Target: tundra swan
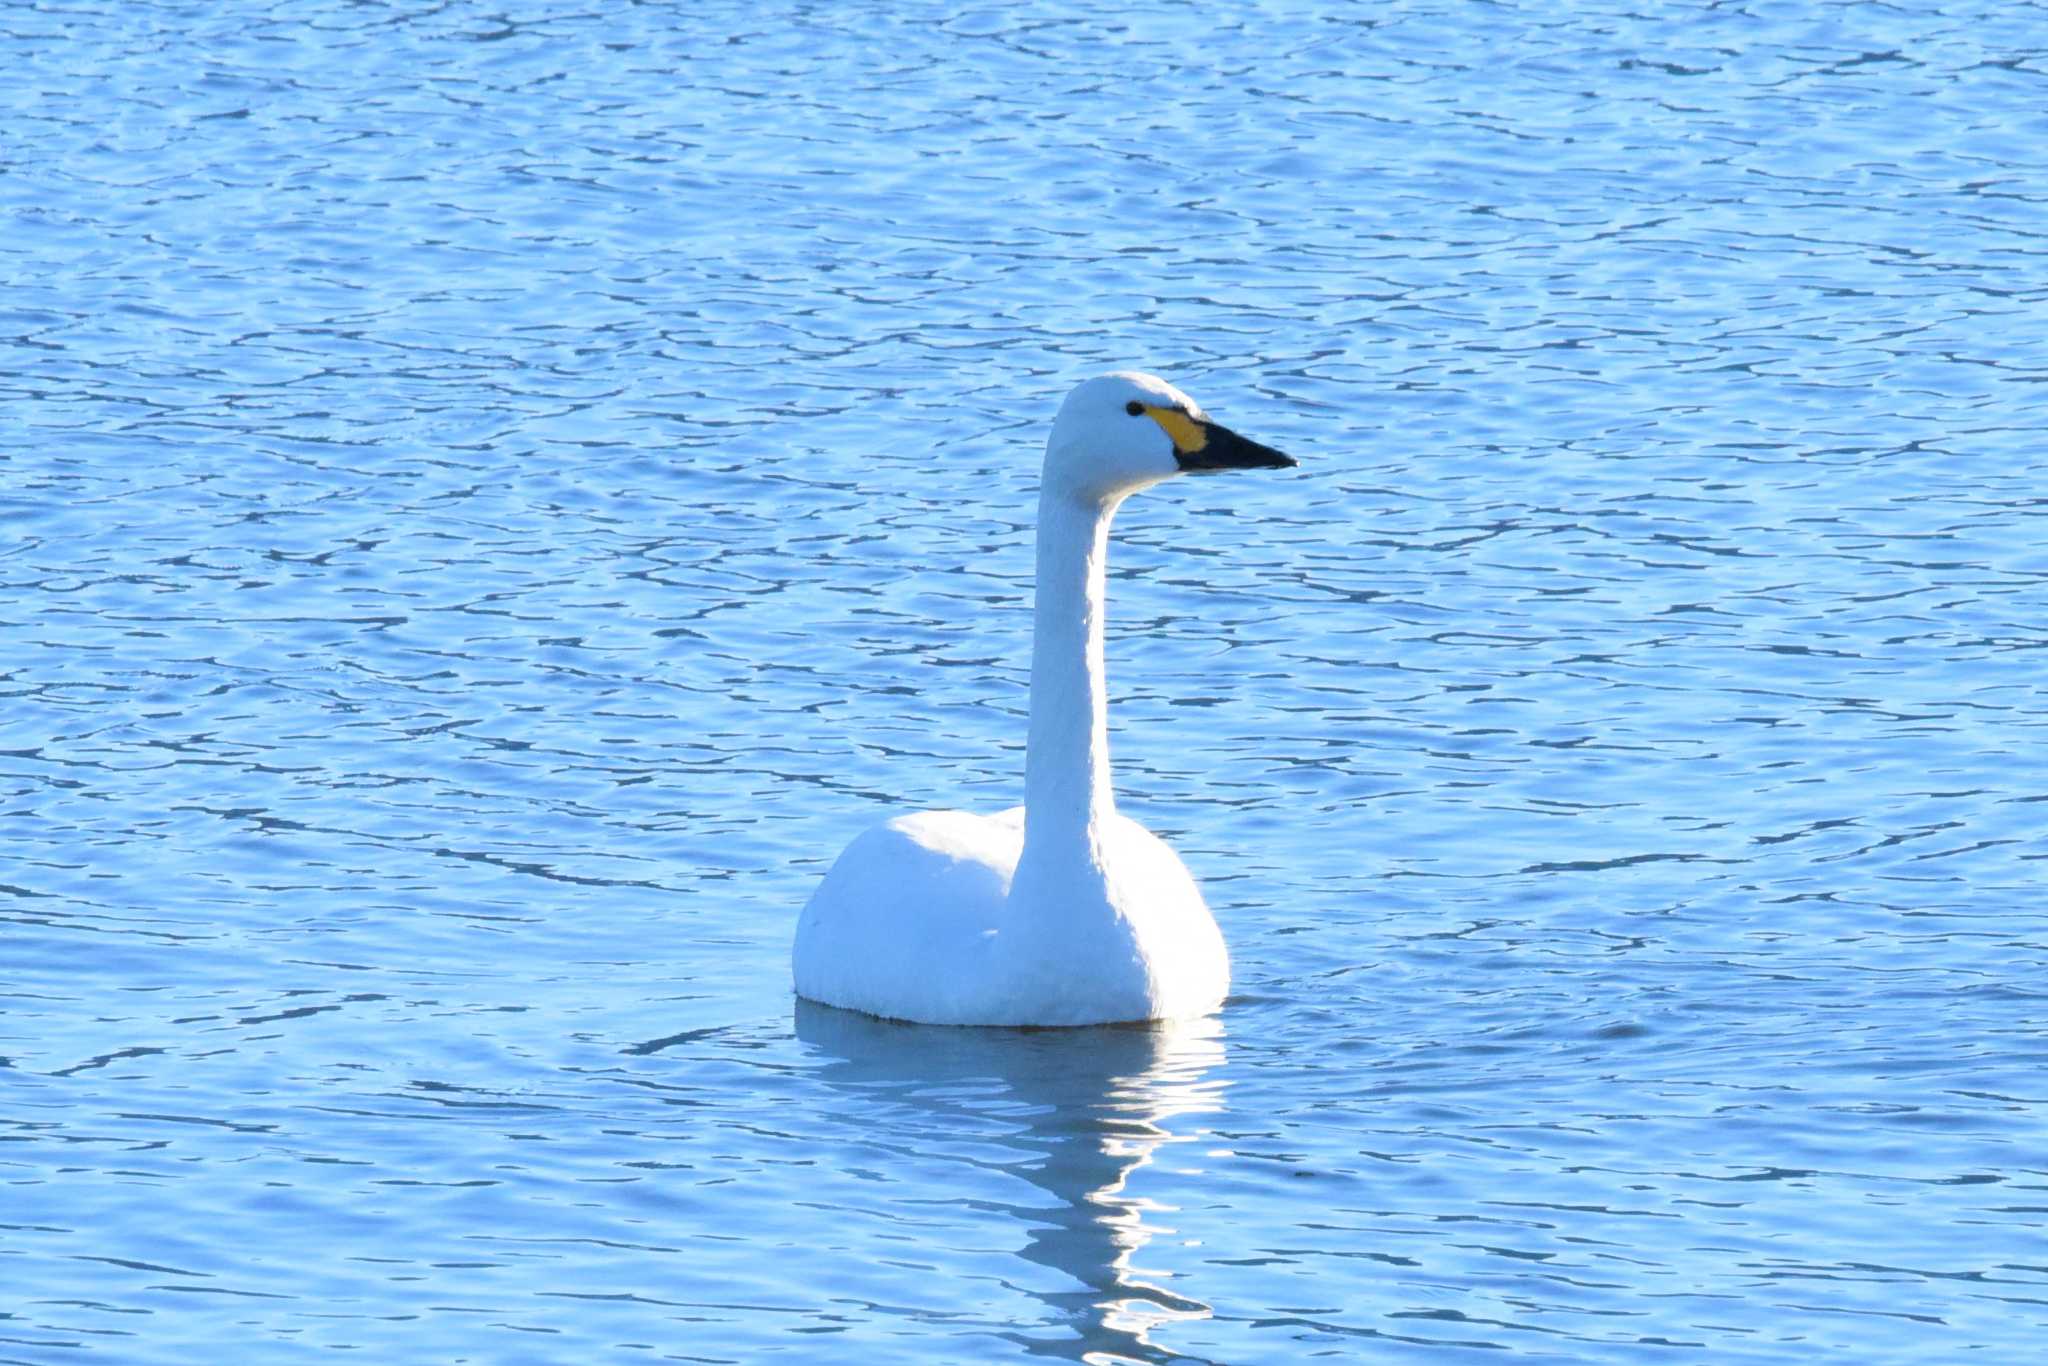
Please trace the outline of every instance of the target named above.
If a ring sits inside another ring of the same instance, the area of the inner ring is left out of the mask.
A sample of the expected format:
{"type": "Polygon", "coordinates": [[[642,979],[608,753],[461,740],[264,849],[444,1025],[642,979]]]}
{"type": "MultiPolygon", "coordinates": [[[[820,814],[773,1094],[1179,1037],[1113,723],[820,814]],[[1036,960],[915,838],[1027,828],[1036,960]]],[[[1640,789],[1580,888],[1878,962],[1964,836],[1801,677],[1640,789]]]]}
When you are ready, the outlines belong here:
{"type": "Polygon", "coordinates": [[[1065,398],[1048,441],[1040,488],[1025,804],[990,816],[943,810],[898,816],[858,836],[832,865],[799,917],[792,956],[795,990],[805,999],[893,1019],[934,1024],[1005,1026],[1081,1025],[1197,1016],[1218,1008],[1229,986],[1228,956],[1222,936],[1193,879],[1170,846],[1115,809],[1109,768],[1103,641],[1106,554],[1111,517],[1127,495],[1180,473],[1295,466],[1293,458],[1222,428],[1175,387],[1146,373],[1118,372],[1087,380],[1065,398]]]}

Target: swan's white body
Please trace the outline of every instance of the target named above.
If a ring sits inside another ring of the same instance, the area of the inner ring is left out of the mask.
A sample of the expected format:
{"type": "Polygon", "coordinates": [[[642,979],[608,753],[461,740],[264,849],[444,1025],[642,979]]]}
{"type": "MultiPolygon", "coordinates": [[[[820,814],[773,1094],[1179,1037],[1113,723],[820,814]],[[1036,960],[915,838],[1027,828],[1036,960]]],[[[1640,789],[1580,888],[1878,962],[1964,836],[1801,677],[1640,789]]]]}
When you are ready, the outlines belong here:
{"type": "Polygon", "coordinates": [[[1186,396],[1152,376],[1121,373],[1086,381],[1064,403],[1049,441],[1041,488],[1025,805],[989,817],[945,810],[897,817],[858,836],[833,865],[800,916],[792,957],[796,991],[806,999],[886,1017],[934,1024],[1040,1026],[1138,1021],[1206,1014],[1220,1006],[1229,984],[1228,951],[1193,878],[1167,844],[1115,809],[1109,769],[1103,660],[1104,570],[1111,518],[1127,494],[1186,470],[1283,466],[1293,461],[1213,425],[1186,396]]]}

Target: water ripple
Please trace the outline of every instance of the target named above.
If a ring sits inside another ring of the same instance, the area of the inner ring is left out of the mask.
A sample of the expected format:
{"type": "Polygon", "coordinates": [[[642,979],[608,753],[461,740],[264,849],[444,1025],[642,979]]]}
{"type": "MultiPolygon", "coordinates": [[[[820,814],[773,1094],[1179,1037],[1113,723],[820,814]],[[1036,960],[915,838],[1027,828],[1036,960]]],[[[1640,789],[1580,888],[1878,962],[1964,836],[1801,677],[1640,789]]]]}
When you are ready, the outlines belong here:
{"type": "Polygon", "coordinates": [[[252,1360],[344,1346],[380,1356],[1252,1360],[1321,1352],[1636,1361],[1648,1346],[1750,1360],[2023,1358],[2043,1331],[2043,820],[2048,729],[2039,98],[2048,58],[2026,7],[1265,9],[1241,22],[1186,8],[774,13],[719,4],[521,18],[462,3],[416,11],[304,4],[9,12],[0,25],[0,105],[11,139],[0,304],[0,1143],[10,1359],[185,1361],[231,1337],[252,1360]],[[1121,515],[1110,646],[1124,805],[1186,852],[1234,942],[1238,990],[1222,1019],[1192,1028],[989,1038],[792,1011],[783,985],[794,908],[853,831],[901,805],[1007,806],[1019,787],[1036,443],[1074,377],[1135,362],[1305,461],[1289,479],[1159,491],[1121,515]]]}

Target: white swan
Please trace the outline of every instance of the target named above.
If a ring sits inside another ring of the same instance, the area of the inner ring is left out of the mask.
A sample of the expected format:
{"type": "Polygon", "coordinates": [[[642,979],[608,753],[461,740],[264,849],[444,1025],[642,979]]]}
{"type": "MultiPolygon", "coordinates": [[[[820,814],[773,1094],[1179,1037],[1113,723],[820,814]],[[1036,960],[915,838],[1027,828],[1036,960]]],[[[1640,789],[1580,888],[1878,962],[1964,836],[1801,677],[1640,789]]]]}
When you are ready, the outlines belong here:
{"type": "Polygon", "coordinates": [[[1081,1025],[1202,1015],[1221,1005],[1230,970],[1223,939],[1191,875],[1167,844],[1115,810],[1109,768],[1103,659],[1104,569],[1111,518],[1125,496],[1179,473],[1293,466],[1293,458],[1227,431],[1170,384],[1150,375],[1121,371],[1086,381],[1066,397],[1048,440],[1039,501],[1034,636],[1024,805],[989,817],[945,810],[897,817],[856,837],[830,869],[799,918],[793,952],[795,991],[809,1000],[895,1019],[936,1024],[1011,1026],[1081,1025]]]}

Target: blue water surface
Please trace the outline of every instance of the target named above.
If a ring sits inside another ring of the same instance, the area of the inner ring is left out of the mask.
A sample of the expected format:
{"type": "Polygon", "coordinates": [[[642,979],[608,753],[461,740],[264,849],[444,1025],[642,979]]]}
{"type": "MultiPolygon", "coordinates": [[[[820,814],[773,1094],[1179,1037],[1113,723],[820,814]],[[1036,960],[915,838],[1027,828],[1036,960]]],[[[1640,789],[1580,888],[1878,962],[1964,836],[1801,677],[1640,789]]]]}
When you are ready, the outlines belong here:
{"type": "Polygon", "coordinates": [[[0,7],[0,1361],[394,1361],[2019,1361],[2048,1333],[2048,11],[2027,3],[1135,5],[136,3],[0,7]],[[1175,1028],[1021,1033],[911,1029],[794,1005],[786,960],[797,908],[846,839],[907,808],[1008,806],[1020,793],[1036,461],[1057,400],[1078,378],[1127,364],[1158,370],[1302,469],[1165,486],[1124,509],[1111,567],[1113,727],[1123,806],[1183,851],[1233,943],[1237,989],[1220,1017],[1175,1028]]]}

